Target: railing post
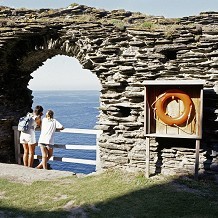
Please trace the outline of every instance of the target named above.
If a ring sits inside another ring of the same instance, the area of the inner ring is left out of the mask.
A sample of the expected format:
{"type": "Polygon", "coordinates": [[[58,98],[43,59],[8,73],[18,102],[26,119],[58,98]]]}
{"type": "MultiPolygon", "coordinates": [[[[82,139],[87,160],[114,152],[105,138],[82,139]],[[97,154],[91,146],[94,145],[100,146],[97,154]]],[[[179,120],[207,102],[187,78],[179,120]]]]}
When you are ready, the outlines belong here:
{"type": "Polygon", "coordinates": [[[101,169],[100,155],[100,151],[99,144],[98,144],[100,136],[102,132],[103,131],[99,131],[96,135],[96,172],[100,171],[101,169]]]}
{"type": "Polygon", "coordinates": [[[19,165],[21,164],[20,153],[20,142],[19,140],[20,134],[17,128],[17,126],[13,126],[14,136],[14,141],[15,155],[15,159],[16,163],[20,164],[19,165]]]}

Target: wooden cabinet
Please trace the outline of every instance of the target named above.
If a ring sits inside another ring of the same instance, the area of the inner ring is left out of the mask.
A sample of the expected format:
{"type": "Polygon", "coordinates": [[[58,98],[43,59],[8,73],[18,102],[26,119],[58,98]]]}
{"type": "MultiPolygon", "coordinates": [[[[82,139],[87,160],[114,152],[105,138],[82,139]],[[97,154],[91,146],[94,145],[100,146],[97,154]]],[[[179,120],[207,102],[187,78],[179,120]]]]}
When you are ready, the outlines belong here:
{"type": "Polygon", "coordinates": [[[144,116],[144,122],[145,136],[163,137],[184,138],[196,138],[200,139],[202,136],[202,130],[203,96],[203,86],[204,82],[201,80],[156,80],[152,81],[148,80],[149,81],[144,81],[145,89],[145,96],[144,107],[145,111],[144,116]],[[166,117],[168,117],[172,120],[177,119],[183,116],[185,109],[189,113],[186,120],[180,124],[169,124],[163,120],[158,116],[157,110],[161,110],[164,109],[161,113],[165,113],[166,117]],[[191,102],[191,106],[186,105],[183,99],[176,97],[178,92],[184,93],[185,97],[190,98],[191,102]],[[165,108],[157,108],[156,106],[158,101],[162,100],[166,93],[170,93],[171,96],[164,99],[164,103],[162,106],[165,108]]]}

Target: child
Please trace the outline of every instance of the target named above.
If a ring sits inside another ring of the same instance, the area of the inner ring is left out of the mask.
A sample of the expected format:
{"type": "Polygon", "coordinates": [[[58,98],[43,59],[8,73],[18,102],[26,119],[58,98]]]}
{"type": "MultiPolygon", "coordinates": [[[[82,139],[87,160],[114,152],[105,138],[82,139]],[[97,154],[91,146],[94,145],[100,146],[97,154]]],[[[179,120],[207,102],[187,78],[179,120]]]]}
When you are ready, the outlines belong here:
{"type": "Polygon", "coordinates": [[[42,119],[41,132],[38,143],[41,149],[42,157],[42,161],[36,168],[41,169],[39,168],[47,169],[47,162],[53,154],[54,136],[56,130],[62,130],[64,129],[63,125],[59,123],[56,119],[52,118],[54,117],[54,113],[52,110],[48,110],[46,114],[46,117],[42,119]]]}
{"type": "Polygon", "coordinates": [[[21,132],[20,137],[20,142],[23,146],[24,151],[23,158],[23,162],[24,166],[33,167],[35,148],[36,144],[36,140],[35,131],[36,127],[40,127],[41,125],[41,117],[43,114],[43,107],[39,105],[37,105],[34,110],[32,114],[31,112],[32,119],[33,117],[30,128],[27,132],[21,132]]]}

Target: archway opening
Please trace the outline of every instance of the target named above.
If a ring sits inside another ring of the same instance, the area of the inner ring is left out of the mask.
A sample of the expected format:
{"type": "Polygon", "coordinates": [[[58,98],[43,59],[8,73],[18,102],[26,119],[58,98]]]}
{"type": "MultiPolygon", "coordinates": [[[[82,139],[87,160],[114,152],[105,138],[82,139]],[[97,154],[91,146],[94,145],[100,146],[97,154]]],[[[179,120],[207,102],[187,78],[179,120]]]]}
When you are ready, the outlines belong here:
{"type": "MultiPolygon", "coordinates": [[[[34,78],[29,83],[29,89],[33,90],[33,108],[37,105],[42,105],[44,109],[44,115],[48,109],[52,109],[55,114],[55,118],[64,125],[65,128],[88,129],[93,129],[97,121],[100,91],[101,87],[99,79],[93,73],[88,70],[82,69],[81,65],[77,59],[68,56],[58,55],[44,62],[45,63],[30,75],[34,78]]],[[[55,144],[86,145],[96,145],[96,135],[60,133],[56,133],[55,138],[55,144]]],[[[95,171],[95,166],[93,165],[80,164],[76,163],[68,163],[57,161],[49,161],[51,169],[71,171],[77,173],[90,173],[95,171]]],[[[92,150],[66,150],[55,148],[54,151],[54,157],[96,160],[96,151],[92,150]]],[[[36,150],[36,154],[40,155],[40,150],[37,146],[36,150]]],[[[39,136],[39,132],[37,132],[37,139],[39,136]]]]}

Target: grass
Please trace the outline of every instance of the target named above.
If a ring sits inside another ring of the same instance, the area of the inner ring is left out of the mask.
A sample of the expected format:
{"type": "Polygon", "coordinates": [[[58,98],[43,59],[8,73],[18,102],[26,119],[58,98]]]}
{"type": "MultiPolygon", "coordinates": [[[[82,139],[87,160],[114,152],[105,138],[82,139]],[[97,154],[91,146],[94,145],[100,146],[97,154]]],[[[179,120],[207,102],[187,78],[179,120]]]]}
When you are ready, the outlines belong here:
{"type": "Polygon", "coordinates": [[[107,22],[112,24],[117,28],[121,30],[124,30],[125,28],[125,24],[122,20],[114,19],[107,19],[107,22]]]}
{"type": "Polygon", "coordinates": [[[77,3],[73,3],[69,5],[72,7],[74,7],[80,5],[77,3]]]}
{"type": "Polygon", "coordinates": [[[141,24],[140,25],[141,29],[150,29],[154,28],[154,23],[152,22],[146,21],[141,24]]]}
{"type": "Polygon", "coordinates": [[[191,179],[177,178],[154,178],[147,179],[141,174],[136,175],[119,172],[109,171],[99,175],[78,178],[74,177],[61,179],[49,182],[41,181],[35,182],[29,185],[18,183],[13,183],[4,179],[0,179],[0,215],[3,214],[7,217],[68,217],[69,214],[75,217],[81,217],[84,213],[89,217],[159,217],[163,218],[174,217],[217,217],[218,211],[218,193],[216,185],[207,181],[195,181],[191,179]]]}

